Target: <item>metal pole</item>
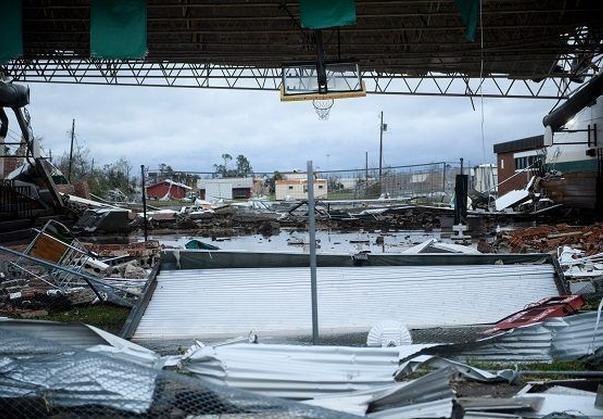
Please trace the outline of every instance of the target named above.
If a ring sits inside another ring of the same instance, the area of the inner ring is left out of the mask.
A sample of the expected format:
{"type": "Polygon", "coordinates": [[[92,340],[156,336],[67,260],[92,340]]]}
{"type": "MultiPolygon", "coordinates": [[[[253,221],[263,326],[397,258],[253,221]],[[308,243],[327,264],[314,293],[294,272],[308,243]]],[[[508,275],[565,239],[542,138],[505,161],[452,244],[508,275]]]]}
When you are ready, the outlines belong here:
{"type": "Polygon", "coordinates": [[[74,136],[75,123],[75,119],[73,119],[72,122],[71,138],[70,151],[69,159],[68,174],[68,178],[69,182],[71,182],[72,168],[73,152],[74,136]]]}
{"type": "Polygon", "coordinates": [[[316,270],[317,266],[316,251],[315,211],[314,190],[314,178],[312,161],[307,161],[307,179],[308,201],[308,225],[310,246],[309,250],[311,282],[312,323],[312,342],[315,346],[319,343],[319,339],[317,297],[317,275],[316,270]]]}
{"type": "Polygon", "coordinates": [[[146,199],[145,178],[145,174],[144,165],[141,165],[141,176],[142,198],[143,207],[144,225],[144,238],[145,242],[147,241],[148,237],[148,232],[147,209],[146,199]]]}
{"type": "Polygon", "coordinates": [[[369,159],[369,155],[368,151],[366,152],[365,153],[365,189],[364,198],[367,198],[368,196],[368,192],[369,188],[368,183],[369,175],[369,171],[368,167],[369,163],[368,164],[369,159]]]}
{"type": "Polygon", "coordinates": [[[380,137],[379,142],[380,140],[379,149],[379,180],[381,184],[382,174],[383,154],[383,145],[382,141],[383,137],[383,111],[381,111],[380,116],[380,137]]]}

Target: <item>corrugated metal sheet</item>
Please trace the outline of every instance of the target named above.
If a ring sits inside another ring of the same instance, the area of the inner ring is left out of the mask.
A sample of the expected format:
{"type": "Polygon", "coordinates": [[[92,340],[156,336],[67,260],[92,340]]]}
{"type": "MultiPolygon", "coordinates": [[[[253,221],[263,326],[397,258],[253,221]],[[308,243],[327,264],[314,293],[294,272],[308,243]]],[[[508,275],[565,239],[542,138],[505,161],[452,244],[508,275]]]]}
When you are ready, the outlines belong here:
{"type": "Polygon", "coordinates": [[[552,335],[551,330],[539,324],[537,325],[515,329],[502,335],[501,337],[489,339],[482,341],[482,346],[472,350],[462,351],[458,358],[477,360],[485,362],[548,362],[552,361],[550,351],[551,347],[552,335]]]}
{"type": "Polygon", "coordinates": [[[595,333],[595,327],[597,314],[595,311],[586,313],[562,318],[553,319],[545,322],[545,326],[554,329],[551,352],[554,359],[569,360],[576,359],[582,356],[594,353],[596,349],[603,347],[603,323],[599,325],[598,329],[595,333]]]}
{"type": "Polygon", "coordinates": [[[38,339],[42,339],[62,344],[73,348],[84,349],[97,345],[105,345],[110,344],[103,337],[85,325],[77,323],[64,323],[51,321],[4,318],[0,320],[0,330],[11,332],[17,332],[21,335],[23,335],[38,339]]]}
{"type": "Polygon", "coordinates": [[[406,417],[418,418],[423,417],[435,418],[442,417],[451,417],[453,406],[452,400],[454,395],[450,388],[449,382],[453,371],[446,369],[442,369],[430,373],[417,379],[401,383],[397,383],[387,387],[335,395],[318,397],[304,402],[304,403],[363,416],[369,411],[368,417],[396,419],[406,417]]]}
{"type": "MultiPolygon", "coordinates": [[[[150,350],[95,327],[81,323],[66,323],[51,321],[20,319],[0,318],[0,333],[18,333],[19,336],[34,339],[40,339],[46,342],[86,351],[100,353],[112,357],[142,365],[161,368],[162,364],[159,355],[150,350]]],[[[31,353],[43,353],[44,349],[39,348],[32,344],[30,349],[31,353]]]]}
{"type": "Polygon", "coordinates": [[[593,353],[603,346],[603,324],[595,331],[597,312],[593,311],[565,317],[549,319],[543,322],[528,326],[514,329],[502,334],[466,344],[436,345],[418,350],[406,357],[402,356],[402,361],[407,361],[425,353],[434,354],[445,354],[449,357],[492,362],[550,362],[556,360],[574,360],[593,353]]]}
{"type": "Polygon", "coordinates": [[[232,344],[212,347],[204,347],[193,349],[180,361],[183,369],[216,384],[223,384],[272,396],[293,399],[308,399],[320,395],[363,390],[394,383],[393,375],[397,368],[400,355],[397,348],[370,348],[260,344],[232,344]]]}
{"type": "MultiPolygon", "coordinates": [[[[533,265],[354,267],[318,267],[318,310],[321,333],[367,332],[373,326],[386,319],[397,320],[408,326],[452,325],[493,322],[522,308],[527,304],[547,296],[558,295],[552,265],[533,265]]],[[[309,270],[305,268],[243,268],[239,269],[219,269],[164,271],[157,277],[157,286],[134,335],[136,341],[163,339],[220,339],[248,334],[251,329],[257,331],[260,337],[286,335],[302,335],[311,332],[311,311],[309,270]]]]}

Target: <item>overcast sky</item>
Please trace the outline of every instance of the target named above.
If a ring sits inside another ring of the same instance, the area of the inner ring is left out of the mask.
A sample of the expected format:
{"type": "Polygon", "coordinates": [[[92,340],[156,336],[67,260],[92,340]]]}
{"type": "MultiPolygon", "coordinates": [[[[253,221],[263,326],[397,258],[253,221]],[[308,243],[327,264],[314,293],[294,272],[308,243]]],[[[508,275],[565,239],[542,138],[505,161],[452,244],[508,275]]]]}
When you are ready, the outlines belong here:
{"type": "MultiPolygon", "coordinates": [[[[389,130],[384,137],[384,160],[386,165],[414,164],[441,161],[457,161],[460,156],[473,163],[482,162],[479,98],[476,102],[477,110],[473,111],[468,98],[369,95],[363,98],[336,101],[328,121],[319,121],[310,102],[281,103],[277,92],[164,88],[31,84],[31,104],[29,108],[35,135],[43,137],[43,146],[57,156],[68,150],[71,119],[76,117],[76,130],[79,140],[85,142],[98,164],[112,162],[123,156],[135,166],[143,164],[155,169],[162,162],[179,170],[210,171],[223,153],[247,155],[255,171],[286,170],[304,168],[309,158],[321,169],[347,169],[364,167],[364,152],[369,151],[371,165],[378,165],[379,112],[383,110],[389,130]]],[[[491,99],[485,101],[486,159],[493,162],[492,144],[543,133],[541,119],[555,103],[547,100],[491,99]]]]}

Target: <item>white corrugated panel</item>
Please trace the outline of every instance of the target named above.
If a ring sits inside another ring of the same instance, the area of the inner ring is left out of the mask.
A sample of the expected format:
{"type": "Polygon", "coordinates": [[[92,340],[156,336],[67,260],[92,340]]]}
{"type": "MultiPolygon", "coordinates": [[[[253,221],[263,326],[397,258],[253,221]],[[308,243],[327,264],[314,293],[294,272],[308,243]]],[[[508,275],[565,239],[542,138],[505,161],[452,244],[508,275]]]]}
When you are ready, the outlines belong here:
{"type": "Polygon", "coordinates": [[[208,183],[205,187],[205,200],[232,199],[232,185],[229,183],[208,183]]]}
{"type": "MultiPolygon", "coordinates": [[[[319,323],[322,333],[368,332],[371,327],[386,319],[398,321],[410,327],[437,325],[453,325],[494,322],[544,297],[558,295],[554,279],[554,268],[549,265],[497,265],[489,266],[328,267],[318,268],[318,303],[319,323]]],[[[134,340],[181,339],[197,338],[206,339],[246,335],[253,329],[261,336],[296,335],[311,333],[310,273],[308,268],[264,268],[259,269],[218,269],[162,271],[157,279],[157,286],[135,333],[134,340]]]]}
{"type": "Polygon", "coordinates": [[[393,375],[398,366],[399,352],[397,348],[375,348],[287,345],[261,344],[232,344],[219,346],[198,348],[185,355],[181,364],[186,371],[201,376],[212,383],[223,384],[272,396],[294,399],[307,399],[320,395],[362,390],[394,383],[393,375]]]}

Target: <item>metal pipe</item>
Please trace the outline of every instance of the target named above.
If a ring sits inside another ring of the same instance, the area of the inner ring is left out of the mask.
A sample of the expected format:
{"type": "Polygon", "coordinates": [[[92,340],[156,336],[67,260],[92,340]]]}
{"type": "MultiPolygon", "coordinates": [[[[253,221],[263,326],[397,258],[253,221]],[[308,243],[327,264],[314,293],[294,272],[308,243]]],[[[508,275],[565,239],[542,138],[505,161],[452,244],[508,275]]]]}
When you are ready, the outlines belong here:
{"type": "Polygon", "coordinates": [[[317,306],[318,302],[317,297],[317,275],[316,238],[315,213],[314,186],[314,181],[313,164],[310,159],[307,163],[307,180],[308,202],[308,225],[310,246],[309,249],[310,269],[311,289],[312,316],[312,341],[315,346],[319,343],[318,314],[318,310],[317,306]]]}
{"type": "Polygon", "coordinates": [[[573,117],[581,110],[592,105],[603,92],[603,72],[593,77],[590,81],[574,94],[564,103],[555,110],[546,115],[543,119],[543,125],[551,127],[554,131],[565,125],[573,117]]]}

